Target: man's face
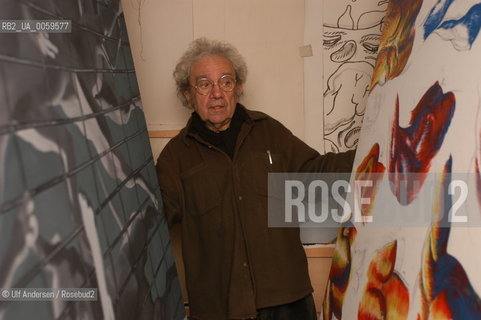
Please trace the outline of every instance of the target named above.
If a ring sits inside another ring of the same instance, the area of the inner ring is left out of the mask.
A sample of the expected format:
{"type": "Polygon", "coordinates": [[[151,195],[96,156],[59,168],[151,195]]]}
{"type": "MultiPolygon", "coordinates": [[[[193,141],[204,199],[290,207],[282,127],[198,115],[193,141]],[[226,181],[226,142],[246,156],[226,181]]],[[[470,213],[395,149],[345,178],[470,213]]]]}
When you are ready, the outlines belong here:
{"type": "Polygon", "coordinates": [[[187,100],[202,120],[206,122],[206,126],[211,130],[216,131],[226,130],[229,126],[242,90],[242,85],[236,84],[232,92],[224,92],[218,85],[214,85],[211,91],[208,95],[202,95],[198,93],[194,87],[199,79],[206,79],[216,83],[222,76],[229,75],[235,79],[235,72],[231,62],[226,57],[215,55],[210,55],[202,58],[191,66],[189,81],[192,87],[184,93],[187,100]]]}

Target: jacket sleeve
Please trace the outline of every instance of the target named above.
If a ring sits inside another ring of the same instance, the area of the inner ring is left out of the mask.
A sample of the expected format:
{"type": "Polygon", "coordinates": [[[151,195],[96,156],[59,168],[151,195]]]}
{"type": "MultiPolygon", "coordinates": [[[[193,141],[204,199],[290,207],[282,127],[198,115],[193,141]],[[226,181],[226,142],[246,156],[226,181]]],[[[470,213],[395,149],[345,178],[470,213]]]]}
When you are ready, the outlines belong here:
{"type": "MultiPolygon", "coordinates": [[[[356,150],[349,150],[349,151],[338,153],[334,153],[330,152],[320,156],[321,157],[320,164],[320,169],[316,172],[328,172],[347,173],[351,173],[353,169],[353,164],[356,150]]],[[[316,165],[314,162],[314,166],[316,165]]]]}
{"type": "Polygon", "coordinates": [[[350,150],[346,152],[338,153],[334,153],[330,152],[322,155],[295,136],[287,129],[285,140],[286,152],[289,163],[290,170],[294,172],[318,172],[326,173],[330,172],[337,173],[351,173],[356,150],[350,150]]]}
{"type": "Polygon", "coordinates": [[[177,163],[172,156],[170,148],[166,146],[159,156],[156,167],[157,175],[159,181],[160,189],[164,207],[164,213],[166,217],[169,228],[174,224],[180,222],[182,218],[183,198],[182,188],[180,180],[180,176],[178,172],[177,163]]]}

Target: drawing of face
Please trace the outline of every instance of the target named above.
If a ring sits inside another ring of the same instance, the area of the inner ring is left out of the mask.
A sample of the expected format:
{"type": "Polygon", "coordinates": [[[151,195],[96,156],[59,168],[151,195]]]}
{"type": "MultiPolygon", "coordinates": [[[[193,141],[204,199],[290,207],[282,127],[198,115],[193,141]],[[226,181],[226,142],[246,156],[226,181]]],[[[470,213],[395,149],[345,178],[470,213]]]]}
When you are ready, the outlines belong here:
{"type": "Polygon", "coordinates": [[[352,149],[356,147],[367,100],[368,90],[376,59],[379,45],[383,14],[386,2],[373,1],[371,6],[372,10],[366,10],[366,2],[360,6],[355,1],[325,2],[325,10],[329,10],[329,17],[324,16],[323,31],[323,68],[324,78],[328,80],[324,85],[324,138],[326,151],[338,152],[352,149]]]}
{"type": "Polygon", "coordinates": [[[355,30],[350,30],[339,28],[324,26],[323,41],[323,48],[325,53],[329,56],[331,61],[337,63],[354,62],[367,61],[374,66],[379,45],[380,35],[380,29],[379,25],[377,25],[367,29],[355,30]]]}
{"type": "Polygon", "coordinates": [[[354,63],[345,63],[340,65],[327,81],[327,88],[324,94],[324,135],[326,151],[338,152],[356,147],[366,106],[371,75],[373,68],[368,62],[356,62],[354,63]]]}

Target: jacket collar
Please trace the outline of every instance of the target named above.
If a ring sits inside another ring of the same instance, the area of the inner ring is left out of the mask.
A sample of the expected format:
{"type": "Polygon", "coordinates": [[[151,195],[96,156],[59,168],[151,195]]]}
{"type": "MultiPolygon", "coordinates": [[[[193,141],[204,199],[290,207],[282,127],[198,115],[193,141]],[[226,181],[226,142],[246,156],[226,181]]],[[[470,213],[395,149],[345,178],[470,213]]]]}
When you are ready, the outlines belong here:
{"type": "MultiPolygon", "coordinates": [[[[240,108],[244,109],[244,110],[247,115],[247,119],[244,121],[250,125],[252,125],[257,121],[263,120],[267,118],[267,115],[261,112],[250,110],[246,108],[246,107],[239,103],[237,103],[236,108],[240,108]]],[[[189,145],[190,142],[188,138],[189,136],[197,139],[198,140],[203,141],[198,134],[192,132],[191,127],[192,129],[192,116],[191,116],[188,121],[185,127],[181,130],[180,134],[185,144],[189,145]]]]}

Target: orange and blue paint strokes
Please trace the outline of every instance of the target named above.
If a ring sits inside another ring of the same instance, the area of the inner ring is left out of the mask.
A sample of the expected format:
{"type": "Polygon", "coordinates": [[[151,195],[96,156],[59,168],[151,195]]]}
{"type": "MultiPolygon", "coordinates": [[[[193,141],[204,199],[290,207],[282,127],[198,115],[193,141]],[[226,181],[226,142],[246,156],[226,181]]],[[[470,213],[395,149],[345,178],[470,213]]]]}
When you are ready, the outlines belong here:
{"type": "Polygon", "coordinates": [[[430,36],[433,32],[438,31],[443,39],[452,40],[455,47],[460,50],[469,50],[479,34],[481,26],[481,3],[476,4],[469,9],[466,14],[458,19],[454,19],[443,21],[444,18],[447,12],[454,0],[439,0],[431,10],[424,24],[424,39],[430,36]]]}
{"type": "Polygon", "coordinates": [[[450,232],[450,224],[448,219],[449,211],[452,207],[452,200],[448,192],[448,188],[451,178],[452,158],[450,157],[444,167],[443,175],[433,209],[433,222],[425,244],[422,260],[422,268],[420,274],[420,284],[422,308],[417,320],[438,319],[449,319],[460,320],[481,318],[481,301],[478,295],[474,290],[464,269],[458,260],[447,252],[448,243],[450,232]]]}
{"type": "Polygon", "coordinates": [[[367,283],[358,310],[358,320],[402,320],[407,318],[409,307],[409,293],[402,279],[394,269],[396,261],[397,246],[397,242],[396,239],[377,252],[370,264],[367,273],[367,283]]]}
{"type": "Polygon", "coordinates": [[[424,39],[426,40],[428,36],[438,28],[442,21],[447,11],[451,5],[455,0],[438,0],[437,2],[430,11],[423,26],[424,26],[424,39]]]}
{"type": "Polygon", "coordinates": [[[415,37],[414,24],[422,4],[422,0],[391,0],[389,2],[384,21],[383,31],[381,35],[378,55],[369,90],[372,91],[377,84],[383,85],[386,81],[397,77],[404,69],[411,53],[415,37]]]}
{"type": "Polygon", "coordinates": [[[451,92],[444,93],[438,82],[436,82],[427,91],[423,96],[411,114],[409,126],[405,128],[400,127],[399,122],[399,96],[396,100],[395,114],[392,129],[392,135],[390,149],[389,176],[390,186],[393,193],[401,205],[408,205],[415,199],[425,180],[432,160],[439,150],[443,142],[455,110],[455,95],[451,92]]]}
{"type": "Polygon", "coordinates": [[[341,227],[337,239],[329,276],[329,281],[326,289],[326,293],[323,304],[323,311],[322,315],[324,320],[331,320],[333,315],[338,319],[342,319],[342,309],[345,293],[349,283],[351,272],[351,246],[355,239],[358,230],[354,227],[341,227]]]}
{"type": "Polygon", "coordinates": [[[477,140],[477,154],[475,157],[475,166],[474,171],[475,169],[476,177],[477,197],[479,205],[481,206],[481,155],[481,130],[479,130],[477,134],[478,135],[477,140]]]}
{"type": "Polygon", "coordinates": [[[357,197],[362,198],[366,198],[370,199],[369,204],[361,204],[361,210],[362,216],[368,216],[373,208],[374,207],[375,199],[379,182],[382,180],[385,169],[385,166],[379,161],[380,151],[379,143],[375,143],[368,154],[363,160],[356,170],[355,177],[356,181],[372,181],[372,187],[366,188],[361,188],[360,194],[356,195],[357,197]]]}

